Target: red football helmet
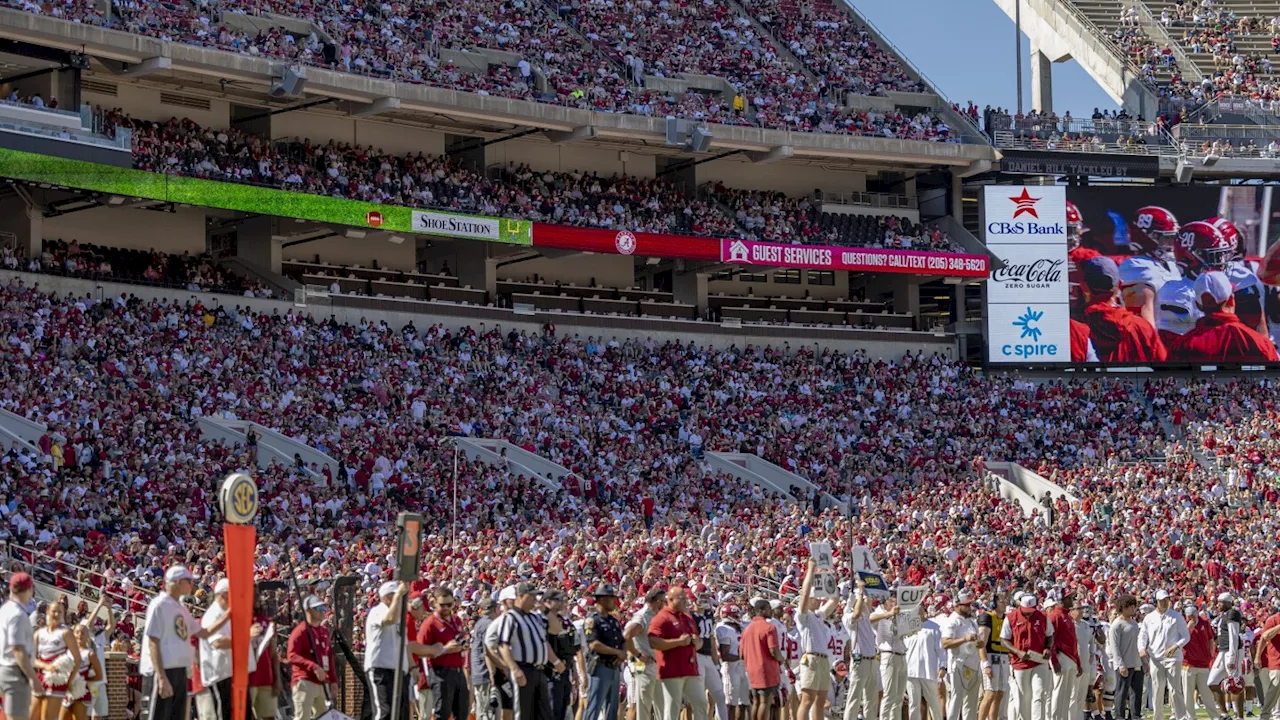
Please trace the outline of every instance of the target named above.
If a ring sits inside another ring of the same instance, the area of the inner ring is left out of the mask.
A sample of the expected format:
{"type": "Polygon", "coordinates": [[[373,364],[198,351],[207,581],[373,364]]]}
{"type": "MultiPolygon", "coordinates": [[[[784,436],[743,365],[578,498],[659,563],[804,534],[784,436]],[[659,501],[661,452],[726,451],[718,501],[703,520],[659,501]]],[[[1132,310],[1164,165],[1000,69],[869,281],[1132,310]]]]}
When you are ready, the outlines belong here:
{"type": "Polygon", "coordinates": [[[1244,688],[1243,678],[1238,675],[1228,675],[1223,682],[1222,686],[1225,693],[1233,695],[1243,692],[1244,688]]]}
{"type": "Polygon", "coordinates": [[[1216,217],[1206,220],[1216,227],[1236,250],[1237,257],[1241,258],[1245,257],[1244,236],[1240,233],[1238,228],[1228,219],[1220,217],[1216,217]]]}
{"type": "Polygon", "coordinates": [[[1081,215],[1077,207],[1074,203],[1067,201],[1066,206],[1067,236],[1069,250],[1076,248],[1081,244],[1083,238],[1083,234],[1089,231],[1089,228],[1085,226],[1081,215]]]}
{"type": "Polygon", "coordinates": [[[1194,278],[1204,272],[1225,270],[1235,253],[1235,247],[1229,243],[1221,231],[1214,225],[1206,221],[1196,221],[1182,226],[1175,251],[1177,263],[1188,279],[1194,278]]]}
{"type": "Polygon", "coordinates": [[[1166,209],[1156,206],[1146,206],[1138,210],[1134,224],[1138,232],[1132,232],[1130,238],[1141,254],[1150,257],[1163,259],[1171,256],[1174,243],[1178,236],[1180,227],[1175,216],[1166,209]]]}

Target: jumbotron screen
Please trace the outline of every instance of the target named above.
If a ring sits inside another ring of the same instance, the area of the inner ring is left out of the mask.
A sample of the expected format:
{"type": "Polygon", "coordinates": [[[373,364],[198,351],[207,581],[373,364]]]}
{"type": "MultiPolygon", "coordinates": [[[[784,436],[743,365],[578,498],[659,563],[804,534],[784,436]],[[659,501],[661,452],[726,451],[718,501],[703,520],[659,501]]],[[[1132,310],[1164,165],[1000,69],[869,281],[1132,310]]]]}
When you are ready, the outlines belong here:
{"type": "Polygon", "coordinates": [[[1280,333],[1280,276],[1266,254],[1280,233],[1280,222],[1272,218],[1272,187],[1136,187],[988,186],[984,192],[983,225],[987,247],[1005,263],[993,271],[987,285],[987,357],[990,364],[1155,367],[1246,367],[1278,364],[1280,333]]]}

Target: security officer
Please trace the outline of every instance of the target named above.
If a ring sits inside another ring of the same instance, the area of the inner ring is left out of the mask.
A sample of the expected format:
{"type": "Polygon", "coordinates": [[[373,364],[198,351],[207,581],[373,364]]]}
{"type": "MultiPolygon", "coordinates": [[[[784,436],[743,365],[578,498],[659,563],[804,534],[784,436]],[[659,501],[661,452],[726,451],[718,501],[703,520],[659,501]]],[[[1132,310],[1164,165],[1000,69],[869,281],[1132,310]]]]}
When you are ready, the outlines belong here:
{"type": "Polygon", "coordinates": [[[586,620],[583,629],[586,642],[586,663],[589,680],[588,703],[583,720],[601,720],[602,710],[605,720],[614,720],[618,714],[620,682],[622,665],[626,658],[625,643],[621,624],[615,614],[618,602],[616,591],[611,585],[605,584],[598,587],[594,593],[596,609],[586,620]]]}
{"type": "Polygon", "coordinates": [[[549,631],[552,625],[551,619],[553,615],[559,619],[560,632],[556,634],[547,633],[552,652],[565,663],[563,672],[551,674],[551,691],[552,719],[559,720],[564,718],[571,697],[574,660],[581,649],[577,642],[576,631],[570,620],[563,615],[565,596],[560,590],[551,590],[543,596],[549,631]]]}

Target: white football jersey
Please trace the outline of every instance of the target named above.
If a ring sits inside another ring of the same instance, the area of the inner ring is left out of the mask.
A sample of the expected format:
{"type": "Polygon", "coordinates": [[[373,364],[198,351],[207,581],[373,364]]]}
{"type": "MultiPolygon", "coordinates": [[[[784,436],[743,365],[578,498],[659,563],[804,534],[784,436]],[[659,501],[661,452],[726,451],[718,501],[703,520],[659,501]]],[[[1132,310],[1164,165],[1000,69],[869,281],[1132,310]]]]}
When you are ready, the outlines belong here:
{"type": "Polygon", "coordinates": [[[717,644],[723,646],[728,646],[729,655],[740,656],[740,650],[739,646],[740,636],[740,631],[726,623],[719,623],[715,629],[715,635],[717,644]]]}
{"type": "Polygon", "coordinates": [[[1144,256],[1131,256],[1123,261],[1118,268],[1122,287],[1144,283],[1150,286],[1158,293],[1166,282],[1181,279],[1181,273],[1174,262],[1166,260],[1158,260],[1144,256]]]}
{"type": "Polygon", "coordinates": [[[1196,304],[1193,291],[1194,285],[1193,281],[1185,279],[1178,279],[1164,283],[1157,293],[1156,308],[1157,330],[1172,332],[1182,336],[1192,329],[1203,314],[1196,304]]]}

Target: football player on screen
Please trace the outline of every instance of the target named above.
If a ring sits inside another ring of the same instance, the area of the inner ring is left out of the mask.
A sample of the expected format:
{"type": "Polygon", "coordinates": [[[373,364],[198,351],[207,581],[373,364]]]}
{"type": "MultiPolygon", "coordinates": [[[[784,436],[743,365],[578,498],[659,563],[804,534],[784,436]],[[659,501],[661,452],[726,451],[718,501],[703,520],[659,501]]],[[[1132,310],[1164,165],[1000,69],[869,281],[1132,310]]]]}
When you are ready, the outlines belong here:
{"type": "Polygon", "coordinates": [[[1175,216],[1166,209],[1156,206],[1146,206],[1139,209],[1130,229],[1130,244],[1136,253],[1120,263],[1121,294],[1125,307],[1144,318],[1151,326],[1158,327],[1157,298],[1159,292],[1167,282],[1181,278],[1181,274],[1174,261],[1175,255],[1174,247],[1179,238],[1180,226],[1175,216]]]}
{"type": "Polygon", "coordinates": [[[1179,279],[1165,283],[1157,295],[1157,329],[1166,346],[1171,346],[1177,339],[1193,329],[1202,314],[1193,290],[1196,278],[1202,273],[1212,271],[1225,271],[1235,253],[1235,248],[1216,226],[1206,221],[1195,221],[1182,226],[1175,250],[1175,257],[1181,275],[1179,279]]]}

